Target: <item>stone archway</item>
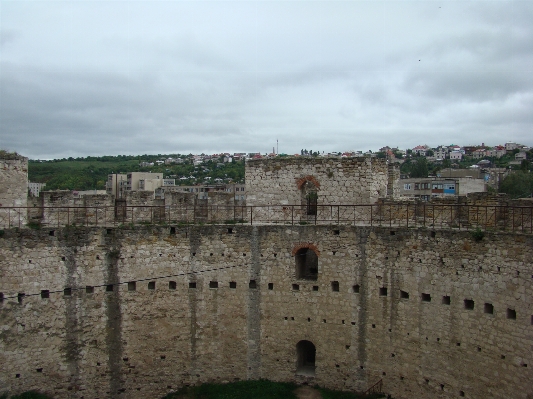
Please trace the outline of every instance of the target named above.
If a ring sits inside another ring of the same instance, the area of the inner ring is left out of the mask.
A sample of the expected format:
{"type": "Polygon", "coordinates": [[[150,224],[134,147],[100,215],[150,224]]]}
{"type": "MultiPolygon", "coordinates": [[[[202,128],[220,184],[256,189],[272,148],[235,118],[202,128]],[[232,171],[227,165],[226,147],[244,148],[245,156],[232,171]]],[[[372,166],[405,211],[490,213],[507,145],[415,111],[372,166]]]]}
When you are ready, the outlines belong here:
{"type": "Polygon", "coordinates": [[[297,356],[296,369],[296,373],[300,375],[310,376],[314,376],[316,367],[315,365],[316,357],[316,348],[314,344],[310,341],[306,340],[300,340],[296,346],[297,356]]]}

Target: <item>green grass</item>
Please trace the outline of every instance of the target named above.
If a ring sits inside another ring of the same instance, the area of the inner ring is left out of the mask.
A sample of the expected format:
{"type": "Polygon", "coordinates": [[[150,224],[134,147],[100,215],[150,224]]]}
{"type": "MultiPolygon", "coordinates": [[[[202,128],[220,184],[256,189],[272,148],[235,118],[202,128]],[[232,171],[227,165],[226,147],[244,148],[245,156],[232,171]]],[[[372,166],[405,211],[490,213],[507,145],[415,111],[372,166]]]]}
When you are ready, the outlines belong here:
{"type": "Polygon", "coordinates": [[[363,395],[351,392],[335,391],[324,388],[317,387],[316,389],[321,393],[323,399],[363,399],[361,398],[367,399],[371,399],[384,398],[386,395],[379,394],[363,395]]]}
{"type": "Polygon", "coordinates": [[[185,388],[179,391],[167,395],[162,399],[176,399],[180,398],[195,399],[289,399],[296,399],[296,395],[292,392],[296,389],[296,384],[288,383],[273,382],[265,380],[257,380],[255,381],[242,381],[226,384],[205,384],[195,387],[185,388]]]}
{"type": "Polygon", "coordinates": [[[19,395],[11,396],[7,396],[7,394],[0,396],[0,399],[48,399],[52,399],[52,398],[44,394],[37,392],[33,391],[29,391],[19,395]]]}
{"type": "MultiPolygon", "coordinates": [[[[242,381],[225,384],[204,384],[199,386],[183,388],[178,391],[166,395],[163,399],[297,399],[294,391],[298,386],[293,383],[274,382],[266,380],[254,380],[252,381],[242,381]]],[[[383,395],[376,394],[365,396],[360,394],[349,392],[335,391],[319,387],[315,387],[321,394],[324,399],[374,399],[386,397],[383,395]]]]}

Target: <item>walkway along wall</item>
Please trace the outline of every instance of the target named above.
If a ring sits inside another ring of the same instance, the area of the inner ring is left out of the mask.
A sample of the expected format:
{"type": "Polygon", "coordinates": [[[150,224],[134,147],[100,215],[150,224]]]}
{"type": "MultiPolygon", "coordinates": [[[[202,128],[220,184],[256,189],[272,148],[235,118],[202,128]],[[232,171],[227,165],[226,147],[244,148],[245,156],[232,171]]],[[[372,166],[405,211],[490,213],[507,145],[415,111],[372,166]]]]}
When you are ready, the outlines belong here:
{"type": "Polygon", "coordinates": [[[142,226],[134,229],[78,228],[2,231],[0,237],[0,365],[0,392],[17,393],[31,389],[42,389],[57,398],[156,398],[186,384],[256,378],[286,381],[306,381],[336,389],[363,390],[383,378],[384,390],[395,398],[533,398],[533,265],[533,236],[505,233],[487,233],[482,237],[463,232],[340,226],[211,226],[166,227],[142,226]],[[296,351],[300,348],[316,347],[316,357],[296,351]],[[297,278],[297,265],[312,271],[297,278]],[[298,256],[306,256],[308,263],[296,261],[298,256]]]}

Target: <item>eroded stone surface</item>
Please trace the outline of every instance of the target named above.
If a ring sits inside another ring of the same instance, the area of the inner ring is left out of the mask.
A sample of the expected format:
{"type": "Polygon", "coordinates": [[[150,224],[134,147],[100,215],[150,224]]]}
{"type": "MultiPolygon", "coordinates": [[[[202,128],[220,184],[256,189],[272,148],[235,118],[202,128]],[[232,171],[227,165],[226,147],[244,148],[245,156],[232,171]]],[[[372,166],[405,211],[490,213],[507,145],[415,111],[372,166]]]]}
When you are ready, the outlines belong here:
{"type": "Polygon", "coordinates": [[[0,239],[0,292],[5,296],[0,308],[0,393],[42,389],[57,398],[157,397],[186,384],[254,378],[301,382],[338,389],[363,390],[382,378],[385,391],[396,398],[454,398],[462,395],[471,398],[526,398],[532,394],[533,340],[533,237],[525,235],[487,232],[481,241],[475,241],[469,232],[462,232],[339,226],[233,226],[230,234],[226,226],[157,227],[147,226],[131,229],[70,228],[33,230],[5,230],[0,239]],[[317,281],[296,280],[293,249],[301,243],[313,244],[320,253],[317,281]],[[296,375],[296,344],[306,339],[316,346],[315,377],[296,375]]]}

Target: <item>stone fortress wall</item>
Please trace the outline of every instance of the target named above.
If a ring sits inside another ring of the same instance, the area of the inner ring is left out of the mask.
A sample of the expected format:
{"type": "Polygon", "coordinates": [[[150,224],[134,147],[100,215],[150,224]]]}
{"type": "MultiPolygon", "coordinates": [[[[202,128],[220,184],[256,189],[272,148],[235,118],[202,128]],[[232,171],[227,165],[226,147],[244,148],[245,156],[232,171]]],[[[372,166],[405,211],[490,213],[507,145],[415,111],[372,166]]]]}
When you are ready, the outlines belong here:
{"type": "Polygon", "coordinates": [[[382,378],[385,391],[397,399],[428,398],[533,398],[533,265],[533,237],[529,235],[487,232],[480,241],[469,232],[421,229],[338,226],[211,226],[111,228],[11,229],[0,232],[0,373],[0,393],[42,389],[57,398],[157,398],[185,384],[258,378],[305,382],[339,389],[364,390],[382,378]],[[317,280],[297,278],[296,265],[298,255],[307,248],[318,256],[317,280]],[[297,345],[304,340],[316,346],[315,373],[297,373],[297,345]]]}
{"type": "Polygon", "coordinates": [[[5,154],[8,155],[0,159],[0,219],[18,225],[25,225],[27,221],[26,215],[26,211],[22,209],[15,209],[3,210],[2,207],[27,207],[28,188],[27,184],[28,180],[28,158],[15,154],[5,154]]]}
{"type": "Polygon", "coordinates": [[[399,179],[399,171],[396,165],[388,164],[386,160],[368,157],[340,158],[280,157],[273,159],[246,160],[245,178],[247,191],[247,205],[293,205],[302,203],[302,191],[306,183],[314,186],[318,194],[319,204],[343,205],[348,204],[374,204],[379,198],[392,197],[395,192],[394,182],[399,179]]]}

